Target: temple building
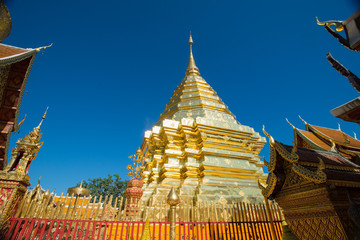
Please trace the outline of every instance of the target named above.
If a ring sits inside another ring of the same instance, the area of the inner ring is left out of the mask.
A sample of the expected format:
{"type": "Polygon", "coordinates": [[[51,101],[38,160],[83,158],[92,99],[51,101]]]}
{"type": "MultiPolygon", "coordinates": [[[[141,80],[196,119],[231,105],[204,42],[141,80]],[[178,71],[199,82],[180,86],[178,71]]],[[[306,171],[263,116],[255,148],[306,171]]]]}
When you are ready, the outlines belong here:
{"type": "Polygon", "coordinates": [[[192,49],[193,42],[191,35],[189,40],[190,48],[190,57],[184,78],[174,92],[158,121],[151,130],[146,131],[143,142],[136,154],[144,162],[144,168],[142,172],[142,179],[144,183],[143,201],[162,199],[168,194],[171,187],[178,189],[182,200],[209,201],[236,201],[255,202],[264,200],[257,185],[258,179],[267,179],[262,169],[263,163],[258,155],[266,142],[265,138],[260,136],[253,128],[240,124],[225,104],[207,82],[202,78],[194,60],[192,49]]]}
{"type": "MultiPolygon", "coordinates": [[[[18,123],[18,117],[22,99],[25,88],[36,54],[46,47],[42,47],[34,49],[29,48],[27,49],[11,46],[0,43],[0,225],[7,221],[9,217],[13,215],[17,208],[19,203],[30,185],[28,172],[31,163],[35,158],[42,145],[40,141],[41,137],[40,127],[42,122],[36,127],[26,136],[16,142],[16,147],[12,149],[10,161],[7,160],[11,133],[18,131],[25,118],[18,123]]],[[[0,42],[7,38],[11,31],[12,24],[9,12],[4,2],[0,0],[0,42]]],[[[46,114],[43,117],[44,120],[46,114]]]]}
{"type": "Polygon", "coordinates": [[[13,214],[17,207],[19,202],[25,193],[28,186],[30,185],[28,171],[31,163],[35,158],[42,145],[40,141],[41,137],[40,128],[41,124],[26,136],[24,138],[17,141],[16,146],[11,153],[11,159],[7,161],[11,133],[18,131],[25,118],[18,124],[18,117],[22,98],[28,77],[34,60],[37,53],[44,48],[30,49],[26,49],[0,44],[0,130],[0,220],[0,224],[13,214]]]}
{"type": "Polygon", "coordinates": [[[332,129],[314,125],[310,124],[303,120],[306,130],[302,130],[297,128],[292,125],[294,132],[296,146],[304,148],[317,150],[328,151],[336,152],[346,158],[355,163],[360,164],[360,143],[357,139],[350,136],[341,130],[340,125],[338,129],[332,129]]]}
{"type": "Polygon", "coordinates": [[[287,223],[292,232],[300,239],[356,239],[355,237],[360,235],[360,204],[360,165],[358,159],[360,151],[360,141],[349,136],[340,129],[333,129],[312,125],[304,121],[306,130],[300,130],[292,125],[294,133],[294,145],[290,146],[277,141],[264,130],[270,141],[270,161],[265,163],[269,172],[269,176],[265,185],[259,182],[259,186],[265,198],[276,200],[282,209],[287,223]]]}

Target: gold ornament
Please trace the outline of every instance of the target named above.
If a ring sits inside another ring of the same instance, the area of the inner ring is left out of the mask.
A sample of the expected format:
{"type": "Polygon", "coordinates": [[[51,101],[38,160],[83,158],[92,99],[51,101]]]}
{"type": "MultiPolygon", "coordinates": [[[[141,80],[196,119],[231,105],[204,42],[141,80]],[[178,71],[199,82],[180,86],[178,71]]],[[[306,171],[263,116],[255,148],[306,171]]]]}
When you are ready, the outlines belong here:
{"type": "Polygon", "coordinates": [[[126,168],[130,171],[130,172],[126,175],[131,176],[132,179],[136,178],[140,178],[141,177],[141,173],[144,168],[142,158],[141,151],[142,150],[138,149],[135,154],[128,157],[130,159],[132,159],[133,163],[128,165],[126,168]]]}

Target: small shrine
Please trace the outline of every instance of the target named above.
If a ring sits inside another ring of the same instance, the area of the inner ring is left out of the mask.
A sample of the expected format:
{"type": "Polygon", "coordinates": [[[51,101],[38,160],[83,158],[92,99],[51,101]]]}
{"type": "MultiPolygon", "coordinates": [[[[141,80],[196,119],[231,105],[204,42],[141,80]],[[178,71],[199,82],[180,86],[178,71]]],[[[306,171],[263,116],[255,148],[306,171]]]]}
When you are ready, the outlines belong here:
{"type": "MultiPolygon", "coordinates": [[[[0,223],[7,220],[7,217],[14,215],[18,209],[19,205],[27,191],[27,187],[30,186],[29,180],[30,180],[28,173],[30,165],[36,156],[42,146],[43,142],[40,142],[42,134],[40,128],[46,116],[46,112],[45,112],[39,125],[33,129],[30,133],[23,138],[18,140],[16,143],[16,147],[13,149],[9,163],[5,165],[4,169],[0,171],[0,219],[0,223]]],[[[38,186],[33,190],[37,191],[40,187],[39,183],[38,186]]]]}

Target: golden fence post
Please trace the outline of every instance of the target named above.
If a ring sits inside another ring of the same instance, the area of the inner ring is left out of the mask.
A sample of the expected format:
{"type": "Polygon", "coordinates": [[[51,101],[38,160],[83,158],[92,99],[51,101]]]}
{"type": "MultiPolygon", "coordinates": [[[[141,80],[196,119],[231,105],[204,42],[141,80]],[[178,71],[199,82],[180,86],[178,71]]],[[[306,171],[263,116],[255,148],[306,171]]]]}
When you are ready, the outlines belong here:
{"type": "Polygon", "coordinates": [[[269,203],[267,198],[265,197],[264,196],[266,208],[269,218],[271,227],[271,231],[274,239],[277,240],[277,236],[275,232],[274,221],[273,223],[272,215],[270,209],[269,203]]]}
{"type": "Polygon", "coordinates": [[[175,187],[172,187],[167,197],[167,202],[170,206],[170,240],[175,240],[176,236],[176,205],[179,204],[180,200],[180,199],[174,188],[175,187]]]}

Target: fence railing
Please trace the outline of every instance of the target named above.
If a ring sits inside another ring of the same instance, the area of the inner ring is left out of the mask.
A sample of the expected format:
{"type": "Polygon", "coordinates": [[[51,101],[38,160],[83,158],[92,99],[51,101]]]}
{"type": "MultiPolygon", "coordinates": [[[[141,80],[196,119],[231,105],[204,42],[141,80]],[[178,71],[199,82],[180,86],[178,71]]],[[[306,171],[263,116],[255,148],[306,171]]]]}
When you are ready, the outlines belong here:
{"type": "MultiPolygon", "coordinates": [[[[120,221],[145,221],[148,217],[151,222],[161,222],[169,215],[169,206],[166,202],[165,197],[156,201],[150,201],[146,203],[135,199],[125,200],[121,197],[116,199],[111,196],[103,198],[91,197],[57,196],[51,197],[48,195],[33,196],[28,193],[21,203],[14,217],[19,218],[67,219],[78,220],[97,220],[120,221]]],[[[268,219],[281,220],[280,211],[279,207],[275,204],[269,203],[269,214],[266,210],[265,204],[261,203],[253,204],[249,203],[237,202],[226,203],[222,202],[203,202],[181,201],[176,207],[176,218],[188,222],[198,222],[204,220],[214,222],[244,221],[250,221],[255,218],[258,221],[265,221],[262,219],[268,219]]]]}
{"type": "MultiPolygon", "coordinates": [[[[103,197],[77,197],[67,195],[53,196],[36,192],[30,192],[24,197],[15,214],[4,226],[5,230],[1,232],[1,239],[22,239],[40,240],[57,239],[95,239],[119,240],[139,239],[144,229],[144,224],[147,219],[151,222],[148,231],[154,240],[170,239],[169,206],[166,202],[165,197],[156,201],[151,200],[147,203],[133,199],[127,200],[110,196],[103,197]]],[[[216,240],[265,239],[281,239],[282,231],[281,223],[282,219],[280,209],[276,203],[258,203],[254,204],[241,202],[229,202],[223,200],[218,202],[198,202],[182,200],[176,207],[174,217],[176,239],[183,240],[195,239],[200,240],[212,239],[216,240]]]]}
{"type": "MultiPolygon", "coordinates": [[[[10,221],[10,226],[8,230],[1,238],[14,240],[57,239],[80,239],[103,240],[139,240],[144,229],[145,223],[136,221],[129,222],[115,221],[73,220],[61,219],[46,219],[24,218],[12,218],[10,221]]],[[[191,240],[195,239],[202,240],[227,240],[258,239],[264,240],[281,239],[282,230],[280,221],[274,221],[275,229],[275,236],[273,236],[270,229],[272,224],[267,221],[254,221],[236,222],[184,222],[180,220],[176,223],[176,239],[181,240],[191,240]]],[[[149,226],[151,234],[153,240],[169,240],[170,223],[166,221],[163,222],[150,222],[149,226]]]]}

